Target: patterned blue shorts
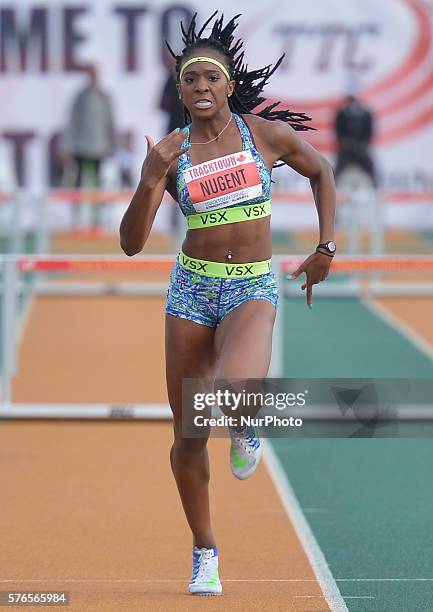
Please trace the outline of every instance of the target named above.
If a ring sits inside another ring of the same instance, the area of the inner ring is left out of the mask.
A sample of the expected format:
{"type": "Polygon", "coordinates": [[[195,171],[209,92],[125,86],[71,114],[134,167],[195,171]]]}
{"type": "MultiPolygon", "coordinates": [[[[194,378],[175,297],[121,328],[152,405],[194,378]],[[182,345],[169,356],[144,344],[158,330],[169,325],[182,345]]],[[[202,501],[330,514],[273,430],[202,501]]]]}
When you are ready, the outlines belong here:
{"type": "Polygon", "coordinates": [[[278,301],[278,288],[273,272],[248,278],[221,278],[202,275],[186,269],[176,261],[171,274],[170,284],[167,292],[166,313],[214,328],[220,324],[224,317],[244,302],[251,300],[268,300],[276,309],[278,301]]]}

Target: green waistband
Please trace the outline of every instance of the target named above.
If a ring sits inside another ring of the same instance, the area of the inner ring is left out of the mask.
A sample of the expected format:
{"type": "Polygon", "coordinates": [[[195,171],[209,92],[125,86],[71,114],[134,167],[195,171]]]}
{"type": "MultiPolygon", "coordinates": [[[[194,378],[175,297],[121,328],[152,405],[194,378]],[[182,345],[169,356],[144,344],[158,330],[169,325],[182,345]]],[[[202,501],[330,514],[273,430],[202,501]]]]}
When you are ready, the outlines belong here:
{"type": "Polygon", "coordinates": [[[271,270],[271,259],[257,262],[237,264],[213,262],[197,259],[187,256],[181,251],[178,255],[177,260],[181,266],[188,270],[201,275],[224,278],[246,278],[253,277],[269,273],[271,270]]]}
{"type": "Polygon", "coordinates": [[[222,209],[190,215],[187,218],[187,223],[188,229],[195,229],[222,225],[258,219],[271,215],[271,199],[260,204],[256,204],[222,209]]]}

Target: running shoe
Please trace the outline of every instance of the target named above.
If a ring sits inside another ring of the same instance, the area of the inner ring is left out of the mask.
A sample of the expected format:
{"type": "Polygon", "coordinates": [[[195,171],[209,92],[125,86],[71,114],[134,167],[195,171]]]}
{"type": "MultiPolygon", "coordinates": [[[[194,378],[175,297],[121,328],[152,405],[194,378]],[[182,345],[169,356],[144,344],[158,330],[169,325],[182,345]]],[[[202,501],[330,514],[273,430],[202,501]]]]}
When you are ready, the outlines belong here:
{"type": "Polygon", "coordinates": [[[218,551],[216,547],[212,548],[199,548],[194,545],[193,554],[193,563],[192,574],[189,586],[189,592],[194,595],[209,596],[217,596],[222,594],[222,586],[219,578],[218,569],[218,551]]]}
{"type": "Polygon", "coordinates": [[[244,431],[238,432],[230,427],[229,430],[231,438],[230,459],[231,470],[235,477],[241,480],[246,479],[252,475],[258,466],[262,452],[262,445],[256,430],[253,426],[247,426],[244,431]]]}

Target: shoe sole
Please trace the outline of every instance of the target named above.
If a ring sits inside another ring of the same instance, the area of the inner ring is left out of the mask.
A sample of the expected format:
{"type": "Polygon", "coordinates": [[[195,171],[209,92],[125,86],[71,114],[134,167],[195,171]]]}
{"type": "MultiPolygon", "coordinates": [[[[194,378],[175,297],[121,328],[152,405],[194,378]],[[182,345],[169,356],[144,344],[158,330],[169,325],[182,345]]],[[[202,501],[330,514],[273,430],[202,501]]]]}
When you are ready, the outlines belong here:
{"type": "Polygon", "coordinates": [[[218,591],[202,590],[204,591],[193,591],[189,590],[190,595],[209,596],[218,596],[222,594],[222,587],[220,584],[220,590],[218,591]]]}

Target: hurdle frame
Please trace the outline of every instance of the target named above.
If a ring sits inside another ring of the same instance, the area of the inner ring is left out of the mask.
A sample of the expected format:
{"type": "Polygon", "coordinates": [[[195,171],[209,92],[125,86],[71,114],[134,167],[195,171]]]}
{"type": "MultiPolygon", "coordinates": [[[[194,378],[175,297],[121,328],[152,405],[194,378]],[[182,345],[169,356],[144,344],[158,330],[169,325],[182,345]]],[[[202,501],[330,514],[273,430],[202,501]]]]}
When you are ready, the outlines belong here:
{"type": "MultiPolygon", "coordinates": [[[[0,268],[3,278],[1,330],[2,371],[2,400],[0,404],[0,418],[32,419],[37,418],[69,418],[162,419],[171,418],[169,407],[164,405],[100,404],[21,404],[12,402],[11,382],[18,369],[17,345],[18,341],[17,302],[19,292],[26,290],[19,281],[19,274],[32,272],[37,274],[56,271],[135,270],[139,269],[170,270],[174,262],[174,256],[161,255],[143,256],[130,259],[120,256],[73,256],[53,255],[45,256],[10,255],[0,257],[0,268]]],[[[165,293],[168,284],[159,282],[145,283],[115,283],[111,282],[85,283],[49,284],[38,278],[37,282],[29,287],[29,291],[37,295],[81,295],[133,295],[160,296],[165,293]]],[[[279,378],[283,373],[284,345],[284,321],[285,297],[303,296],[298,286],[285,284],[285,275],[296,269],[306,257],[298,255],[294,256],[276,255],[273,259],[273,269],[279,286],[280,300],[274,328],[272,357],[268,377],[279,378]]],[[[338,273],[410,269],[433,270],[433,258],[429,256],[405,257],[359,257],[341,256],[333,264],[334,273],[338,273]]],[[[340,295],[380,295],[380,281],[368,279],[353,279],[333,288],[316,287],[317,295],[322,297],[340,295]]],[[[399,411],[399,418],[424,419],[428,416],[433,417],[431,406],[405,407],[399,411]]],[[[315,411],[311,411],[307,418],[337,418],[332,409],[324,406],[315,411]]],[[[432,285],[424,288],[420,295],[433,296],[432,285]]],[[[389,287],[384,286],[385,295],[389,295],[389,287]]]]}

